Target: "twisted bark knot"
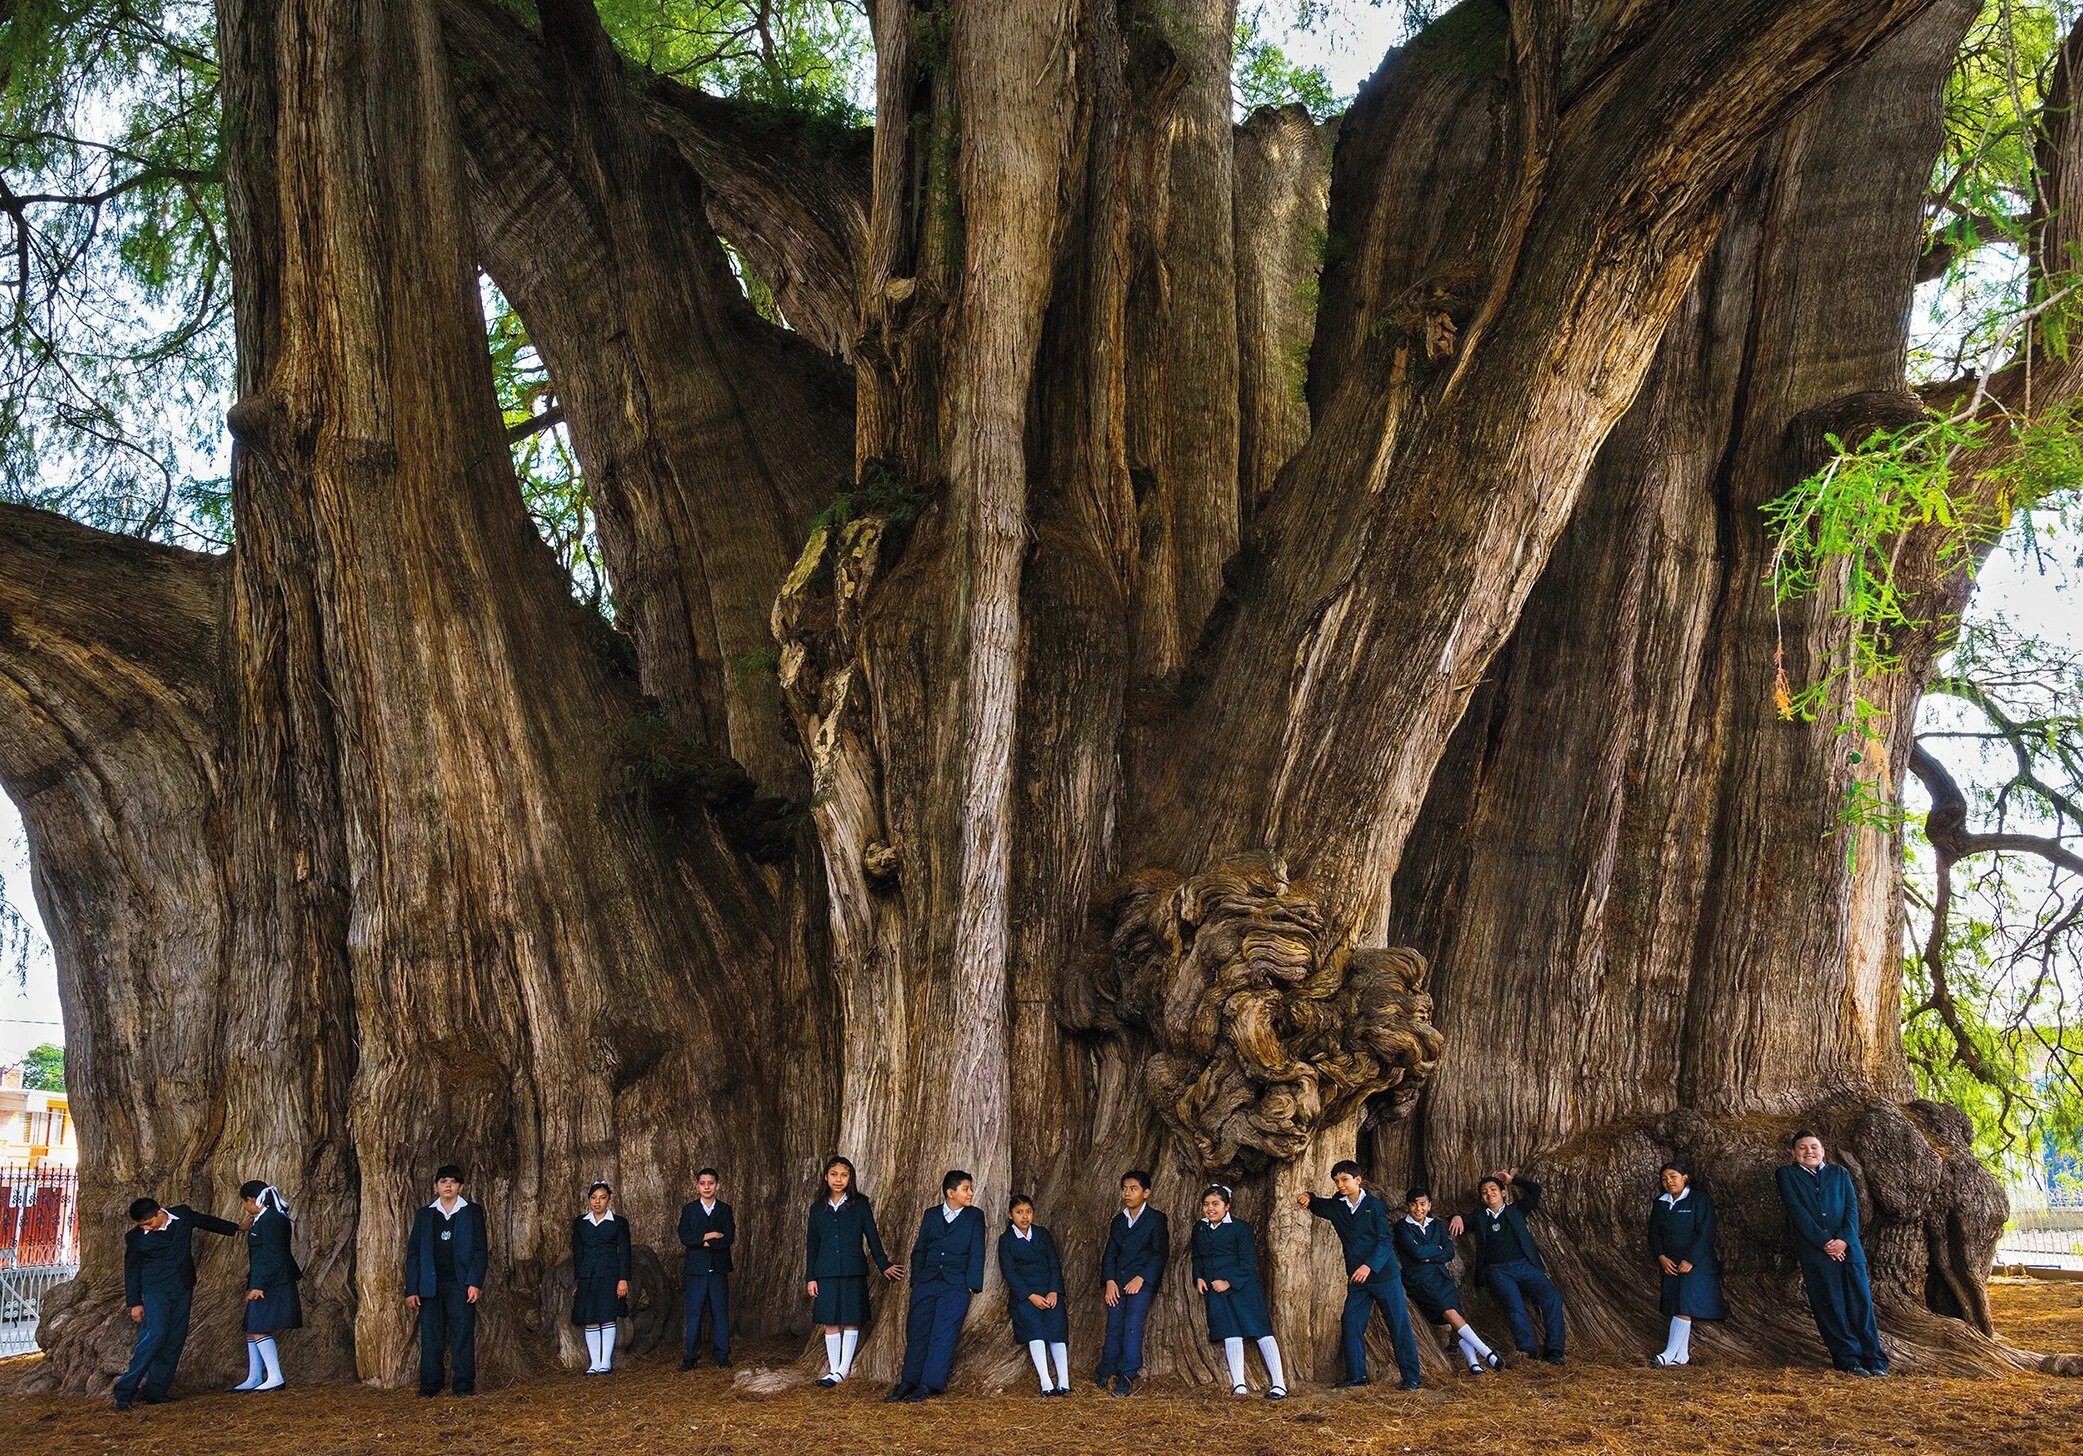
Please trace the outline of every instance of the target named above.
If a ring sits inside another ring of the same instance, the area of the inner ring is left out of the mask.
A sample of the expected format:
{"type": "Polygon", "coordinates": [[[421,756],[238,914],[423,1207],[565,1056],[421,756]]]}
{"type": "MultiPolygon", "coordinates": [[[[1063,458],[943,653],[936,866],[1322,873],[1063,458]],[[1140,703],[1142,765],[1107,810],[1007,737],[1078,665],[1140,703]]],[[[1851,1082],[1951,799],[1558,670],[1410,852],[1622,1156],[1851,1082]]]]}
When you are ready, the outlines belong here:
{"type": "Polygon", "coordinates": [[[1112,960],[1101,989],[1121,1021],[1149,1032],[1157,1046],[1142,1070],[1145,1095],[1204,1170],[1240,1169],[1297,1157],[1317,1127],[1334,1122],[1377,1094],[1386,1094],[1389,1117],[1407,1115],[1442,1052],[1444,1038],[1433,1024],[1427,962],[1411,949],[1357,949],[1326,933],[1326,915],[1312,885],[1289,881],[1277,862],[1259,858],[1228,863],[1190,878],[1163,869],[1142,870],[1109,894],[1112,960]]]}

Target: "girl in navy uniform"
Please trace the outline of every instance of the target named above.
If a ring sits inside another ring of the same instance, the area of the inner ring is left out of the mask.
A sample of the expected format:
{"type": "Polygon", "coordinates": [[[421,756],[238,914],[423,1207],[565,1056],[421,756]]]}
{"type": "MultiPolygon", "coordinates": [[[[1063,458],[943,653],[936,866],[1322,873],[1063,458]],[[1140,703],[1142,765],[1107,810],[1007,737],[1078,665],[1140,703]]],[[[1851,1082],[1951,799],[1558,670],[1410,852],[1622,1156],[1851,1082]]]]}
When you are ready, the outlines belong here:
{"type": "Polygon", "coordinates": [[[1027,1346],[1037,1372],[1043,1396],[1069,1396],[1070,1392],[1067,1313],[1060,1256],[1048,1229],[1035,1225],[1032,1199],[1022,1193],[1010,1200],[1009,1223],[998,1241],[998,1259],[1008,1292],[1008,1302],[1014,1338],[1027,1346]],[[1053,1381],[1049,1363],[1053,1355],[1053,1381]]]}
{"type": "Polygon", "coordinates": [[[618,1319],[627,1314],[627,1297],[631,1268],[631,1237],[626,1221],[619,1218],[611,1207],[612,1189],[604,1180],[589,1186],[587,1212],[573,1219],[571,1237],[575,1287],[571,1315],[572,1323],[583,1328],[591,1362],[585,1372],[590,1375],[611,1372],[618,1319]]]}
{"type": "Polygon", "coordinates": [[[806,1236],[806,1292],[813,1302],[813,1320],[824,1327],[828,1372],[817,1384],[831,1388],[847,1378],[868,1308],[866,1281],[870,1261],[890,1281],[903,1279],[905,1270],[886,1257],[868,1197],[857,1188],[854,1166],[843,1156],[830,1157],[824,1171],[825,1188],[810,1206],[806,1236]]]}
{"type": "Polygon", "coordinates": [[[1197,1290],[1204,1295],[1210,1342],[1223,1345],[1234,1395],[1247,1395],[1244,1347],[1246,1339],[1256,1341],[1269,1378],[1268,1399],[1283,1399],[1287,1394],[1282,1363],[1259,1277],[1253,1230],[1231,1215],[1232,1191],[1225,1185],[1209,1185],[1202,1197],[1203,1218],[1194,1224],[1191,1243],[1193,1271],[1197,1290]]]}
{"type": "Polygon", "coordinates": [[[1649,1245],[1661,1271],[1660,1311],[1670,1321],[1666,1347],[1650,1363],[1662,1367],[1688,1365],[1692,1320],[1726,1318],[1716,1247],[1716,1224],[1713,1204],[1705,1189],[1695,1182],[1690,1164],[1676,1159],[1663,1163],[1660,1173],[1664,1191],[1652,1206],[1649,1225],[1649,1245]]]}
{"type": "Polygon", "coordinates": [[[1448,1327],[1465,1356],[1471,1376],[1504,1368],[1504,1358],[1483,1341],[1462,1313],[1451,1265],[1455,1255],[1455,1241],[1445,1221],[1431,1217],[1432,1199],[1428,1188],[1416,1185],[1405,1194],[1406,1215],[1395,1227],[1395,1240],[1406,1292],[1429,1323],[1448,1327]]]}
{"type": "Polygon", "coordinates": [[[245,1225],[249,1264],[244,1310],[249,1366],[246,1380],[232,1388],[237,1391],[277,1390],[285,1384],[275,1335],[301,1326],[301,1309],[297,1286],[301,1273],[291,1251],[292,1224],[286,1204],[278,1190],[261,1180],[249,1180],[240,1190],[248,1216],[245,1225]]]}

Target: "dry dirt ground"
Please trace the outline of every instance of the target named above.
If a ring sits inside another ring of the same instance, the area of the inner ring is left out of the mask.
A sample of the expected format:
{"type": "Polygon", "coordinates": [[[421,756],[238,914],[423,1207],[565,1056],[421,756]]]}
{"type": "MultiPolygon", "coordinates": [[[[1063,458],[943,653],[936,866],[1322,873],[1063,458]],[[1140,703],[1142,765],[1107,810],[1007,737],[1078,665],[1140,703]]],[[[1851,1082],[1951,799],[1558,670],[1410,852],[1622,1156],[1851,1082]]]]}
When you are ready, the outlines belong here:
{"type": "MultiPolygon", "coordinates": [[[[125,1456],[326,1456],[381,1452],[482,1456],[534,1452],[618,1456],[658,1453],[896,1453],[1147,1456],[1206,1453],[1270,1456],[1369,1452],[1606,1453],[1681,1456],[1744,1452],[1825,1453],[1967,1452],[1977,1456],[2053,1456],[2083,1443],[2083,1381],[2023,1373],[1998,1380],[1913,1376],[1867,1381],[1810,1370],[1699,1367],[1677,1372],[1579,1362],[1559,1371],[1535,1364],[1406,1396],[1388,1387],[1306,1394],[1281,1403],[1166,1390],[1117,1401],[1083,1384],[1074,1399],[1047,1401],[1026,1393],[890,1407],[866,1381],[834,1393],[806,1389],[763,1400],[739,1396],[713,1368],[682,1376],[664,1351],[603,1381],[574,1376],[454,1401],[356,1388],[301,1389],[266,1396],[200,1395],[125,1415],[98,1400],[0,1394],[0,1454],[121,1452],[125,1456]]],[[[2019,1343],[2046,1350],[2083,1350],[2083,1284],[2004,1282],[1991,1286],[1999,1327],[2019,1343]]],[[[0,1363],[0,1393],[20,1379],[28,1361],[0,1363]]]]}

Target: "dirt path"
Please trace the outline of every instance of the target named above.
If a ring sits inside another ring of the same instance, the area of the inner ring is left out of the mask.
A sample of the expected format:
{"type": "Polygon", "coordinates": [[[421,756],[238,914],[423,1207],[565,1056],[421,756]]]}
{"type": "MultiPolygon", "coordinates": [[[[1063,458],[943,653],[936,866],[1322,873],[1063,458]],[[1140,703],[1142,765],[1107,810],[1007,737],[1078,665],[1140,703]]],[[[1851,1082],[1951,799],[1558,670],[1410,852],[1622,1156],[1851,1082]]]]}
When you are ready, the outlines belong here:
{"type": "MultiPolygon", "coordinates": [[[[266,1452],[279,1456],[355,1456],[373,1452],[584,1453],[588,1456],[645,1456],[649,1453],[892,1453],[1155,1456],[1189,1452],[1269,1456],[1371,1452],[1607,1453],[1676,1456],[1763,1453],[1973,1452],[1973,1456],[2044,1456],[2083,1439],[2083,1381],[2023,1374],[2001,1381],[1917,1376],[1865,1381],[1818,1371],[1704,1367],[1675,1372],[1619,1365],[1519,1366],[1501,1376],[1458,1380],[1408,1397],[1382,1384],[1361,1392],[1320,1392],[1277,1403],[1169,1391],[1118,1401],[1083,1385],[1073,1400],[1045,1401],[1027,1392],[901,1407],[882,1404],[880,1385],[752,1400],[733,1394],[721,1371],[680,1374],[659,1356],[604,1381],[572,1377],[457,1401],[333,1386],[260,1397],[200,1396],[123,1416],[103,1401],[17,1396],[0,1397],[0,1451],[171,1456],[266,1452]]],[[[2083,1284],[2002,1283],[1992,1287],[2000,1329],[2039,1348],[2083,1350],[2083,1284]]]]}

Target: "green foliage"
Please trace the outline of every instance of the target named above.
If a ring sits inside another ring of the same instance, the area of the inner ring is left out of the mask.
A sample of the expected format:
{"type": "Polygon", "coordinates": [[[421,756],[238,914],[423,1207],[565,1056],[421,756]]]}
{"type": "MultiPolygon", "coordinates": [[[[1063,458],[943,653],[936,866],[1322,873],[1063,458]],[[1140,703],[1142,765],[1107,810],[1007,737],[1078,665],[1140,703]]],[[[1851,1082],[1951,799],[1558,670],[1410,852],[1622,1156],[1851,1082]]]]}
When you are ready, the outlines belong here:
{"type": "Polygon", "coordinates": [[[1322,67],[1296,64],[1261,31],[1262,11],[1240,12],[1233,51],[1233,83],[1238,111],[1246,113],[1268,106],[1303,105],[1317,121],[1323,121],[1343,107],[1322,67]]]}
{"type": "Polygon", "coordinates": [[[59,1092],[65,1091],[65,1053],[63,1047],[55,1044],[44,1043],[27,1049],[23,1059],[23,1085],[26,1089],[59,1092]]]}
{"type": "Polygon", "coordinates": [[[931,493],[924,487],[907,479],[891,462],[878,458],[867,461],[857,482],[840,490],[831,501],[810,523],[813,536],[820,529],[836,533],[849,522],[871,516],[880,517],[889,527],[902,527],[911,523],[931,500],[931,493]]]}
{"type": "Polygon", "coordinates": [[[870,120],[859,99],[866,94],[872,69],[872,44],[859,5],[846,0],[595,0],[599,15],[619,50],[645,69],[718,93],[760,103],[797,118],[849,129],[870,120]]]}

